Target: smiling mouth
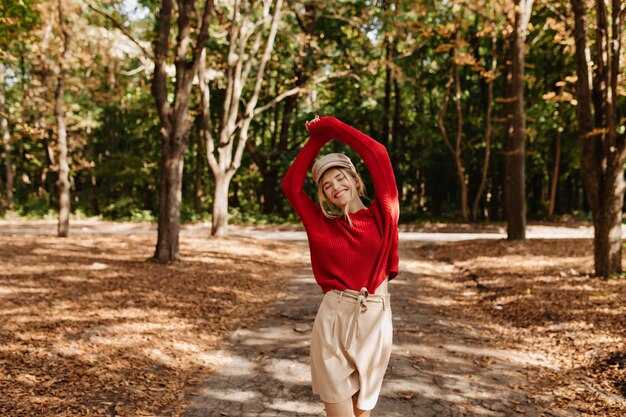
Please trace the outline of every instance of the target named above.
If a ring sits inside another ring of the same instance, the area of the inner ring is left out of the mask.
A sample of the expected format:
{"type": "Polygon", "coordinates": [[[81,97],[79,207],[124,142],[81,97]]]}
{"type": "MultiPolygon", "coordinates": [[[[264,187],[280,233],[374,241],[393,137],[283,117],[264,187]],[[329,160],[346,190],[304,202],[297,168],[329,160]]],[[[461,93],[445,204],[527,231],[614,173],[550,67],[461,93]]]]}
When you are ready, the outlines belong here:
{"type": "Polygon", "coordinates": [[[334,195],[335,198],[337,198],[341,196],[347,192],[347,189],[343,189],[345,190],[342,190],[334,195]]]}

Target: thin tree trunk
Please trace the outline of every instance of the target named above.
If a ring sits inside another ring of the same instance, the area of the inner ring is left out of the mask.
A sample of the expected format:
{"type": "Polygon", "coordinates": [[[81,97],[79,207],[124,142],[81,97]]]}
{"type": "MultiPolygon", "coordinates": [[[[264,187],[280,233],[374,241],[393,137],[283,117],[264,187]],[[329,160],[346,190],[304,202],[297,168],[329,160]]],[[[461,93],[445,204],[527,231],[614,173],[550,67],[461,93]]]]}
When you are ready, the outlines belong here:
{"type": "Polygon", "coordinates": [[[57,157],[58,177],[57,181],[58,193],[58,224],[57,233],[58,237],[67,237],[69,233],[70,195],[69,167],[68,158],[67,136],[65,116],[64,99],[64,89],[66,80],[67,66],[67,61],[69,54],[70,33],[65,24],[65,18],[62,5],[62,0],[58,0],[58,17],[63,39],[63,49],[62,54],[59,60],[59,70],[55,95],[55,114],[57,129],[57,157]]]}
{"type": "Polygon", "coordinates": [[[461,145],[463,129],[462,104],[461,100],[462,96],[462,90],[460,80],[459,65],[454,63],[455,105],[457,116],[457,126],[455,152],[455,159],[457,175],[460,184],[461,196],[461,203],[462,215],[465,222],[467,222],[469,217],[468,210],[468,178],[464,170],[461,157],[461,145]]]}
{"type": "MultiPolygon", "coordinates": [[[[403,154],[404,143],[401,139],[400,130],[400,121],[402,109],[401,91],[397,77],[394,76],[393,80],[394,94],[394,106],[392,122],[392,127],[391,140],[392,144],[391,151],[391,159],[393,166],[397,168],[395,173],[397,186],[399,194],[399,202],[404,198],[404,175],[403,171],[399,169],[399,164],[403,154]]],[[[394,54],[396,49],[394,44],[394,54]]]]}
{"type": "Polygon", "coordinates": [[[94,136],[91,128],[87,128],[87,133],[88,137],[87,154],[91,162],[91,165],[88,170],[91,190],[91,194],[90,199],[91,209],[93,214],[98,215],[99,213],[99,204],[97,188],[96,165],[96,159],[94,153],[94,136]]]}
{"type": "Polygon", "coordinates": [[[489,168],[491,149],[492,127],[493,93],[493,87],[496,69],[497,69],[497,36],[492,37],[492,63],[490,72],[486,79],[487,85],[487,105],[485,119],[485,152],[481,174],[481,180],[473,203],[471,212],[472,220],[476,221],[478,217],[478,208],[487,179],[489,168]]]}
{"type": "MultiPolygon", "coordinates": [[[[453,62],[451,69],[441,110],[438,119],[438,123],[443,141],[452,154],[454,159],[457,177],[461,192],[461,205],[464,221],[468,221],[467,202],[467,185],[461,158],[461,134],[459,130],[462,124],[462,120],[457,120],[457,130],[455,147],[452,145],[448,137],[444,121],[453,84],[455,84],[459,81],[457,64],[453,62]]],[[[455,88],[455,99],[457,103],[457,119],[461,116],[459,115],[460,95],[460,88],[457,84],[455,88]]]]}
{"type": "Polygon", "coordinates": [[[194,166],[194,212],[199,215],[202,211],[202,206],[204,198],[204,191],[203,187],[202,176],[204,169],[204,155],[202,151],[203,147],[202,142],[203,135],[202,134],[202,115],[201,113],[195,117],[196,136],[194,138],[193,148],[192,150],[195,157],[194,166]]]}
{"type": "MultiPolygon", "coordinates": [[[[552,218],[554,214],[556,198],[556,193],[559,180],[559,172],[561,152],[561,147],[562,133],[559,131],[556,138],[555,154],[555,158],[552,177],[550,194],[550,198],[548,210],[548,218],[552,218]]],[[[560,106],[559,108],[559,114],[560,112],[560,106]]]]}
{"type": "Polygon", "coordinates": [[[199,135],[196,142],[195,147],[195,157],[194,200],[194,209],[196,214],[202,213],[203,209],[202,207],[204,198],[204,192],[202,179],[202,175],[204,168],[204,157],[200,140],[201,136],[199,135]]]}
{"type": "Polygon", "coordinates": [[[14,204],[13,189],[14,187],[14,170],[15,168],[12,159],[12,149],[7,118],[8,116],[7,107],[5,103],[5,72],[6,70],[4,64],[0,63],[0,128],[2,131],[2,139],[5,156],[6,180],[5,197],[4,199],[7,210],[14,210],[14,204]]]}
{"type": "Polygon", "coordinates": [[[387,35],[385,38],[385,75],[384,94],[381,137],[381,142],[385,147],[389,147],[389,137],[390,131],[389,127],[391,107],[391,80],[392,76],[391,61],[391,53],[392,45],[387,35]]]}
{"type": "Polygon", "coordinates": [[[525,240],[526,219],[525,162],[525,138],[526,122],[524,92],[524,75],[525,55],[524,51],[528,25],[532,9],[533,0],[516,0],[515,17],[515,26],[513,34],[512,85],[513,112],[511,144],[508,151],[505,155],[506,165],[506,175],[505,201],[507,216],[507,239],[512,240],[525,240]]]}

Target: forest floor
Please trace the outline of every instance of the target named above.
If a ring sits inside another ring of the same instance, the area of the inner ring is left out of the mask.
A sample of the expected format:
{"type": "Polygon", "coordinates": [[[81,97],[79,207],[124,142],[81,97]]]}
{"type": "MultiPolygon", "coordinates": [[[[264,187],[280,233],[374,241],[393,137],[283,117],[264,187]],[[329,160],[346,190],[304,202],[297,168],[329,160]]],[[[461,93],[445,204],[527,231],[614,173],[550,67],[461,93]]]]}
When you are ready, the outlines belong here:
{"type": "MultiPolygon", "coordinates": [[[[1,233],[0,243],[0,415],[23,416],[103,415],[304,416],[321,415],[320,404],[310,392],[306,354],[310,327],[321,296],[311,277],[306,243],[235,237],[214,238],[191,234],[181,237],[182,262],[164,266],[147,261],[154,249],[154,233],[75,234],[64,240],[45,234],[1,233]],[[299,290],[311,295],[299,298],[299,290]]],[[[396,416],[624,416],[626,412],[626,278],[606,280],[590,277],[593,265],[590,239],[534,239],[516,243],[492,239],[442,243],[403,241],[401,245],[401,274],[390,286],[394,316],[394,351],[375,415],[396,416]]]]}

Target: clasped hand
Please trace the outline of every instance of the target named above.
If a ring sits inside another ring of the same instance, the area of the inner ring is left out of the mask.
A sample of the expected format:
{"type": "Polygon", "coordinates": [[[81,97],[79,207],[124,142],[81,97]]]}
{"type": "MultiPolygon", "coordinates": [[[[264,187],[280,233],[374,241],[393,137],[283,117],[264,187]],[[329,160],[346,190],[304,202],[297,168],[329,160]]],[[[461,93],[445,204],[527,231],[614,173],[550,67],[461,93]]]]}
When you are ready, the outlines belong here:
{"type": "Polygon", "coordinates": [[[305,126],[308,131],[310,132],[309,126],[313,124],[314,123],[318,122],[320,119],[319,115],[315,115],[314,119],[310,121],[305,122],[305,126]]]}

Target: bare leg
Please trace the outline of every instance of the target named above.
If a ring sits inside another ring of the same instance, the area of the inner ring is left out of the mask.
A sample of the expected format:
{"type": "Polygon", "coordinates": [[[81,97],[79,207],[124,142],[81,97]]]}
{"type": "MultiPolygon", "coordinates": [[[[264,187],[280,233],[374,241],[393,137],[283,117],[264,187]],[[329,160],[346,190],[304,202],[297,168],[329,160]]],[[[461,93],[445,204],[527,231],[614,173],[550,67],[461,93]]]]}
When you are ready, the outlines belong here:
{"type": "Polygon", "coordinates": [[[358,393],[358,392],[352,396],[353,408],[355,417],[370,417],[370,410],[362,410],[357,407],[358,393]]]}
{"type": "Polygon", "coordinates": [[[350,398],[338,403],[328,403],[324,402],[327,417],[354,417],[353,407],[353,403],[350,398]]]}

